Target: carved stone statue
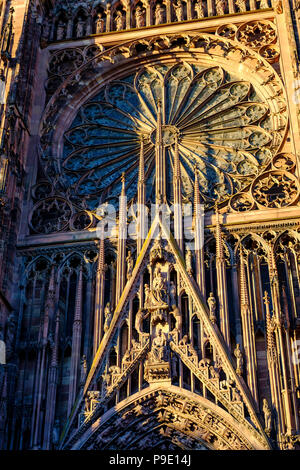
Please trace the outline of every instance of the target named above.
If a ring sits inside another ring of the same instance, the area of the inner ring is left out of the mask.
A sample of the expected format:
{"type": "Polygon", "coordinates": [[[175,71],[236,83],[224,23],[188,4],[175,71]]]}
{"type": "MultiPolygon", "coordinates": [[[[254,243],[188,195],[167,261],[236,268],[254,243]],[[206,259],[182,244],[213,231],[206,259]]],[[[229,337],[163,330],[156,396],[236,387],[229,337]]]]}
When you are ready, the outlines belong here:
{"type": "Polygon", "coordinates": [[[182,324],[182,317],[178,307],[174,304],[173,306],[172,304],[172,311],[169,313],[172,314],[174,316],[175,320],[175,329],[179,332],[180,332],[182,324]]]}
{"type": "Polygon", "coordinates": [[[235,2],[237,7],[238,7],[239,12],[246,12],[247,8],[247,4],[246,0],[236,0],[236,2],[235,2]]]}
{"type": "Polygon", "coordinates": [[[137,6],[135,13],[136,26],[137,28],[141,28],[145,26],[145,9],[139,6],[137,6]]]}
{"type": "Polygon", "coordinates": [[[165,335],[163,334],[161,329],[159,329],[157,334],[153,340],[149,358],[151,362],[160,362],[165,361],[166,345],[167,344],[165,335]]]}
{"type": "Polygon", "coordinates": [[[263,401],[263,409],[265,425],[265,431],[268,436],[270,436],[271,430],[272,414],[266,398],[264,398],[263,401]]]}
{"type": "Polygon", "coordinates": [[[232,390],[232,401],[238,402],[242,402],[242,399],[241,394],[238,388],[237,387],[233,387],[232,390]]]}
{"type": "Polygon", "coordinates": [[[131,278],[134,265],[134,262],[131,253],[131,251],[128,251],[128,254],[126,259],[127,265],[127,280],[129,280],[131,278]]]}
{"type": "Polygon", "coordinates": [[[216,11],[217,15],[221,16],[225,14],[225,9],[227,5],[227,1],[225,0],[216,0],[216,11]]]}
{"type": "Polygon", "coordinates": [[[104,325],[104,332],[106,333],[108,330],[112,319],[112,315],[110,306],[110,302],[108,302],[105,307],[104,312],[104,316],[105,320],[104,325]]]}
{"type": "Polygon", "coordinates": [[[153,295],[157,302],[164,303],[165,303],[167,299],[166,281],[163,277],[159,266],[155,271],[154,276],[152,287],[152,291],[153,295]]]}
{"type": "Polygon", "coordinates": [[[188,248],[186,252],[186,257],[185,257],[187,273],[190,275],[192,275],[193,271],[192,264],[192,253],[190,249],[188,248]]]}
{"type": "Polygon", "coordinates": [[[95,23],[95,30],[96,34],[99,34],[104,32],[105,26],[105,20],[102,16],[102,15],[101,11],[97,16],[95,23]]]}
{"type": "Polygon", "coordinates": [[[139,334],[143,334],[143,331],[142,326],[143,320],[147,314],[147,312],[141,309],[139,309],[136,315],[135,322],[135,328],[139,334]]]}
{"type": "Polygon", "coordinates": [[[207,301],[209,307],[210,313],[210,319],[214,324],[216,321],[216,300],[212,292],[211,291],[207,301]]]}
{"type": "Polygon", "coordinates": [[[244,363],[242,351],[240,350],[240,346],[241,345],[237,344],[235,350],[234,349],[234,354],[236,358],[237,361],[236,372],[238,375],[242,375],[243,371],[243,363],[244,363]]]}
{"type": "Polygon", "coordinates": [[[161,4],[157,4],[156,8],[155,9],[155,25],[158,25],[164,23],[164,8],[161,4]]]}
{"type": "Polygon", "coordinates": [[[84,27],[85,23],[83,19],[84,18],[79,17],[78,20],[76,28],[76,37],[79,38],[83,36],[84,34],[84,27]]]}
{"type": "Polygon", "coordinates": [[[194,7],[196,14],[197,18],[199,19],[204,17],[205,15],[204,8],[202,2],[202,0],[197,0],[194,7]]]}
{"type": "Polygon", "coordinates": [[[182,22],[184,20],[183,9],[183,5],[181,0],[177,0],[177,4],[174,4],[174,8],[176,16],[176,18],[178,22],[182,22]]]}
{"type": "Polygon", "coordinates": [[[58,24],[57,28],[56,39],[58,40],[62,40],[64,38],[65,34],[65,25],[64,23],[60,21],[58,24]]]}
{"type": "Polygon", "coordinates": [[[122,11],[118,10],[116,16],[114,20],[116,29],[116,31],[120,31],[124,29],[125,21],[122,11]]]}

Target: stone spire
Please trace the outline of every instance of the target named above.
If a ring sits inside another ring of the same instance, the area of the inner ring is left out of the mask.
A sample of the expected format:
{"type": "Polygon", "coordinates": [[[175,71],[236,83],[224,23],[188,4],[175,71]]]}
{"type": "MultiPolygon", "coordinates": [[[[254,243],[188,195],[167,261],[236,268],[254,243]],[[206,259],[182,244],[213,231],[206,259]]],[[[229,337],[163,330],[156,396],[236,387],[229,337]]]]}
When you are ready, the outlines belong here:
{"type": "Polygon", "coordinates": [[[145,204],[146,202],[145,172],[144,146],[144,136],[142,135],[140,143],[139,168],[138,186],[137,197],[137,209],[138,213],[137,218],[137,253],[139,253],[141,249],[144,240],[146,236],[145,230],[146,218],[147,217],[145,204]]]}
{"type": "Polygon", "coordinates": [[[126,215],[127,207],[127,201],[125,189],[125,173],[123,173],[121,179],[122,183],[122,187],[120,200],[119,213],[118,240],[117,257],[116,287],[116,306],[121,296],[122,292],[124,288],[126,276],[125,273],[126,251],[127,220],[127,213],[126,215]]]}
{"type": "Polygon", "coordinates": [[[183,237],[182,214],[182,208],[181,185],[181,179],[180,164],[178,144],[178,135],[176,132],[175,136],[174,151],[174,169],[173,182],[174,204],[174,235],[180,249],[183,253],[184,242],[183,237]]]}
{"type": "Polygon", "coordinates": [[[249,301],[245,269],[245,261],[241,247],[240,252],[240,291],[241,313],[243,337],[243,343],[246,359],[247,380],[248,386],[257,405],[258,403],[257,379],[256,374],[256,352],[254,334],[252,314],[249,305],[249,301]]]}
{"type": "Polygon", "coordinates": [[[160,204],[166,201],[166,189],[165,166],[165,149],[163,144],[162,123],[162,109],[161,102],[162,101],[158,100],[157,107],[157,126],[156,133],[155,152],[156,158],[155,157],[156,166],[156,204],[160,204]]]}
{"type": "Polygon", "coordinates": [[[78,373],[80,362],[81,337],[82,331],[82,301],[83,279],[83,268],[81,263],[80,265],[76,289],[75,307],[73,324],[72,337],[72,348],[70,370],[70,381],[69,390],[68,409],[68,413],[70,413],[76,397],[78,378],[78,373]]]}
{"type": "Polygon", "coordinates": [[[219,215],[218,208],[216,204],[216,230],[215,234],[216,240],[216,260],[217,282],[219,305],[220,324],[220,328],[227,346],[230,348],[230,325],[229,321],[228,300],[227,294],[226,271],[226,264],[224,256],[222,238],[222,234],[219,215]]]}
{"type": "Polygon", "coordinates": [[[105,272],[105,267],[104,244],[104,238],[102,233],[99,243],[98,262],[97,261],[96,280],[95,303],[94,329],[93,353],[94,357],[100,344],[101,339],[103,334],[103,322],[104,300],[104,294],[105,272]]]}
{"type": "Polygon", "coordinates": [[[201,198],[199,189],[198,172],[197,167],[194,167],[195,178],[194,187],[194,203],[193,220],[193,224],[195,240],[195,249],[196,271],[196,277],[199,288],[204,300],[206,296],[205,281],[204,252],[204,213],[202,209],[201,202],[201,198]]]}

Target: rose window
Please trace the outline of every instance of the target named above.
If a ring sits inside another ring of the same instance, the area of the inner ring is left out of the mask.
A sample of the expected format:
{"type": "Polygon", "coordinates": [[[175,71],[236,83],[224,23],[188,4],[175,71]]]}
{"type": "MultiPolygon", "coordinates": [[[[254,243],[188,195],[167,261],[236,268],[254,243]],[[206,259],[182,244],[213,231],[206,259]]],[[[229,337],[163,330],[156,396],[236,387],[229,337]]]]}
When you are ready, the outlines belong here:
{"type": "Polygon", "coordinates": [[[121,188],[121,174],[125,172],[127,197],[134,200],[137,189],[139,158],[141,139],[144,143],[144,154],[147,201],[154,201],[155,185],[155,150],[158,120],[160,114],[166,173],[167,199],[172,202],[172,178],[174,163],[175,140],[178,140],[183,196],[188,199],[192,198],[195,166],[198,170],[200,192],[207,207],[211,206],[217,200],[222,202],[249,186],[253,180],[268,164],[274,152],[273,129],[268,107],[249,82],[239,80],[217,66],[205,69],[184,63],[168,66],[146,67],[121,80],[109,82],[99,93],[82,106],[64,138],[64,150],[61,168],[70,197],[79,206],[93,210],[103,201],[117,201],[121,188]]]}

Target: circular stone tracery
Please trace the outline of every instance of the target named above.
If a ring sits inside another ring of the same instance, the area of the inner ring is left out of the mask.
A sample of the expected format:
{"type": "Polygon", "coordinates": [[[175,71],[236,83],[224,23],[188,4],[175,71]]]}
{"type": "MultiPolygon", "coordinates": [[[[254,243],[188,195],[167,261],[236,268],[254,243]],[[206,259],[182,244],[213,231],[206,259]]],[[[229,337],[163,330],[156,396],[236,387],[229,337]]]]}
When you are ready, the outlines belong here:
{"type": "MultiPolygon", "coordinates": [[[[167,125],[163,126],[162,127],[162,142],[163,146],[168,147],[175,144],[176,139],[176,135],[179,141],[180,134],[178,130],[175,126],[167,125]]],[[[153,144],[156,144],[157,138],[157,133],[156,128],[151,134],[151,140],[153,144]]]]}
{"type": "Polygon", "coordinates": [[[163,65],[142,67],[136,74],[108,84],[92,99],[82,106],[70,129],[65,134],[64,150],[62,169],[70,191],[90,210],[95,209],[100,202],[106,200],[117,201],[121,188],[121,173],[126,172],[126,189],[128,198],[134,198],[137,189],[138,165],[141,138],[144,137],[144,154],[147,199],[154,200],[155,148],[157,137],[158,103],[161,102],[162,140],[165,150],[168,198],[172,199],[171,186],[174,158],[175,136],[178,135],[178,148],[180,160],[183,192],[188,198],[193,194],[194,168],[198,168],[201,195],[207,207],[214,204],[215,199],[223,201],[246,188],[269,162],[275,151],[275,126],[267,106],[249,82],[240,80],[220,67],[203,68],[194,64],[178,63],[172,66],[163,65]]]}

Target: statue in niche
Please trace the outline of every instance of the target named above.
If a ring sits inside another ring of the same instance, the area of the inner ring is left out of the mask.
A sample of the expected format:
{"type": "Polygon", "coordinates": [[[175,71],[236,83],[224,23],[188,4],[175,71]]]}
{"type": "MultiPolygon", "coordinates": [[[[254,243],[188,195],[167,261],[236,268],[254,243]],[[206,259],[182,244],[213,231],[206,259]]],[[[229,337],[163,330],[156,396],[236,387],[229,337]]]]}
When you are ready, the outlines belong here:
{"type": "Polygon", "coordinates": [[[247,10],[247,4],[246,0],[236,0],[236,2],[235,2],[237,7],[238,7],[239,12],[246,12],[247,10]]]}
{"type": "Polygon", "coordinates": [[[115,19],[114,19],[116,30],[116,31],[120,31],[124,29],[125,22],[123,14],[123,12],[119,10],[116,15],[115,19]]]}
{"type": "Polygon", "coordinates": [[[265,425],[265,431],[268,436],[270,436],[271,430],[271,426],[272,416],[271,411],[266,398],[264,398],[263,401],[263,409],[265,425]]]}
{"type": "Polygon", "coordinates": [[[202,2],[202,0],[197,0],[194,7],[197,17],[197,19],[203,18],[205,15],[204,8],[202,2]]]}
{"type": "Polygon", "coordinates": [[[179,332],[181,331],[182,323],[182,317],[179,309],[174,303],[172,306],[172,310],[170,313],[175,319],[175,329],[179,332]]]}
{"type": "Polygon", "coordinates": [[[76,37],[79,38],[83,36],[84,34],[84,27],[85,23],[82,17],[79,17],[78,20],[76,28],[76,37]]]}
{"type": "Polygon", "coordinates": [[[65,33],[65,25],[61,20],[58,24],[57,28],[57,32],[56,36],[57,40],[61,40],[64,39],[65,33]]]}
{"type": "Polygon", "coordinates": [[[192,264],[192,253],[190,249],[188,248],[187,247],[186,256],[186,260],[185,258],[186,264],[186,269],[188,274],[191,275],[192,275],[193,271],[192,264]]]}
{"type": "Polygon", "coordinates": [[[136,315],[135,322],[135,328],[139,334],[143,334],[143,321],[147,314],[147,311],[143,310],[144,309],[139,309],[136,315]]]}
{"type": "Polygon", "coordinates": [[[158,25],[164,23],[164,8],[161,4],[157,4],[155,10],[155,25],[158,25]]]}
{"type": "Polygon", "coordinates": [[[145,9],[138,5],[135,12],[136,27],[139,28],[141,28],[145,26],[145,9]]]}
{"type": "Polygon", "coordinates": [[[157,260],[158,259],[162,259],[163,257],[161,244],[161,240],[160,235],[159,237],[155,239],[154,243],[150,251],[150,262],[153,263],[153,261],[157,260]]]}
{"type": "Polygon", "coordinates": [[[167,343],[166,338],[164,334],[161,329],[159,329],[157,334],[154,338],[152,342],[151,352],[150,350],[149,358],[151,362],[160,362],[165,361],[166,351],[166,347],[167,343]]]}
{"type": "Polygon", "coordinates": [[[104,310],[104,319],[105,317],[104,326],[104,332],[106,333],[108,330],[112,319],[112,315],[110,306],[110,302],[107,302],[107,303],[104,310]]]}
{"type": "Polygon", "coordinates": [[[96,34],[100,34],[104,32],[105,26],[105,18],[104,20],[103,16],[101,12],[97,15],[95,23],[95,30],[96,34]]]}
{"type": "Polygon", "coordinates": [[[227,1],[225,0],[216,0],[216,12],[218,16],[221,16],[225,14],[225,10],[227,5],[227,1]]]}
{"type": "Polygon", "coordinates": [[[207,301],[209,307],[210,313],[210,319],[214,324],[216,321],[216,300],[212,292],[211,291],[207,301]]]}
{"type": "Polygon", "coordinates": [[[242,399],[241,394],[238,388],[237,387],[233,387],[232,390],[232,401],[238,402],[242,402],[242,399]]]}
{"type": "Polygon", "coordinates": [[[242,375],[243,371],[243,355],[241,349],[240,351],[240,346],[241,345],[237,344],[235,350],[234,349],[234,354],[236,358],[237,362],[236,372],[238,375],[242,375]]]}
{"type": "Polygon", "coordinates": [[[134,264],[133,257],[132,259],[131,251],[128,251],[128,254],[126,259],[127,265],[127,280],[129,280],[131,278],[133,270],[134,264]]]}
{"type": "Polygon", "coordinates": [[[264,9],[269,8],[268,0],[261,0],[260,5],[260,9],[264,9]]]}
{"type": "Polygon", "coordinates": [[[150,288],[148,284],[145,284],[144,289],[144,293],[145,295],[144,300],[144,304],[145,308],[151,305],[150,295],[151,293],[150,288]]]}
{"type": "Polygon", "coordinates": [[[166,280],[163,278],[160,267],[157,267],[155,270],[152,288],[153,295],[155,299],[157,302],[162,303],[166,302],[167,298],[166,280]]]}
{"type": "Polygon", "coordinates": [[[177,21],[180,22],[184,21],[183,9],[183,5],[181,0],[177,0],[177,4],[174,4],[174,8],[176,16],[177,21]]]}
{"type": "Polygon", "coordinates": [[[172,307],[176,306],[176,286],[174,282],[175,281],[170,281],[169,293],[170,297],[170,304],[172,307]]]}

